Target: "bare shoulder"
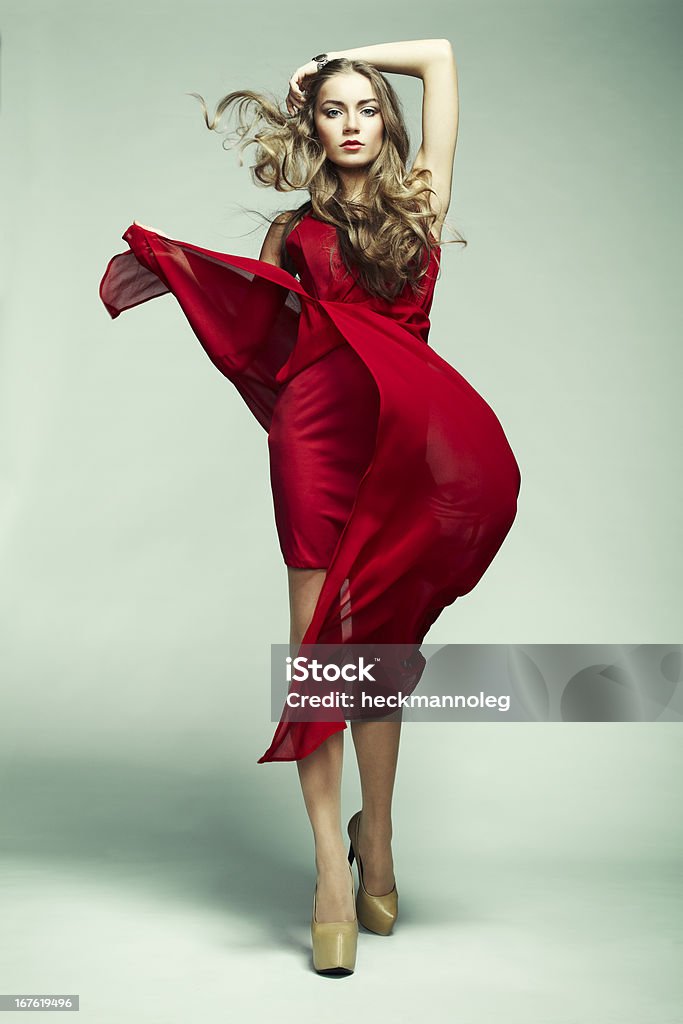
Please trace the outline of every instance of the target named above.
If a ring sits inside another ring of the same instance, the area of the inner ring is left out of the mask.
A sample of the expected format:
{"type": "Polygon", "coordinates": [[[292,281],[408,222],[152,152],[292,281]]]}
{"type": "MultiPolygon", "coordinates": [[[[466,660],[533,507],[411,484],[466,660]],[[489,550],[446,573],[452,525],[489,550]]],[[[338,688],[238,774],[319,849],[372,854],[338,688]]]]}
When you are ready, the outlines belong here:
{"type": "Polygon", "coordinates": [[[264,262],[277,266],[281,266],[281,248],[284,236],[292,215],[291,212],[284,212],[276,216],[270,225],[263,242],[259,259],[264,262]]]}

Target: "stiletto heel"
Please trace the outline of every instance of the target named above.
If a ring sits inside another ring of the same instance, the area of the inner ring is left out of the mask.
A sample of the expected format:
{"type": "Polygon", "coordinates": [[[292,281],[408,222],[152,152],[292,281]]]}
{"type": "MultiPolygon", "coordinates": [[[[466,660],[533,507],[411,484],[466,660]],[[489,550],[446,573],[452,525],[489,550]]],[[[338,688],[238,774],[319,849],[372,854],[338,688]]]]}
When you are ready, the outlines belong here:
{"type": "MultiPolygon", "coordinates": [[[[316,972],[328,975],[348,975],[354,973],[357,951],[358,917],[351,921],[335,922],[317,922],[316,915],[317,882],[313,900],[313,911],[311,926],[313,961],[316,972]]],[[[353,876],[350,867],[352,900],[356,897],[353,876]]]]}
{"type": "Polygon", "coordinates": [[[391,891],[385,895],[377,896],[368,893],[364,885],[362,863],[357,853],[359,826],[361,811],[357,811],[350,819],[347,830],[350,838],[349,861],[350,866],[356,858],[359,880],[359,885],[356,900],[357,919],[367,929],[377,934],[384,935],[390,935],[398,915],[398,894],[395,882],[391,891]]]}

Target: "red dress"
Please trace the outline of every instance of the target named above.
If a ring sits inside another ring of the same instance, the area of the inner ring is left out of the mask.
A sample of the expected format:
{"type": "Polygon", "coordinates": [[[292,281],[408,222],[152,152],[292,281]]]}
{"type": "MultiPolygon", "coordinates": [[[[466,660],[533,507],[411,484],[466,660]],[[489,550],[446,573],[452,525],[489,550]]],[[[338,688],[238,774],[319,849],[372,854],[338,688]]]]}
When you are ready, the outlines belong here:
{"type": "MultiPolygon", "coordinates": [[[[429,346],[430,312],[441,252],[434,249],[418,297],[408,285],[393,302],[371,295],[347,272],[335,248],[336,229],[307,213],[286,239],[287,250],[300,278],[261,260],[208,250],[132,224],[122,236],[131,248],[111,258],[100,284],[100,296],[112,319],[128,308],[166,293],[173,293],[207,355],[236,388],[267,434],[277,535],[286,565],[328,570],[303,644],[408,644],[417,649],[442,610],[475,586],[497,553],[515,518],[522,476],[497,416],[467,381],[429,346]]],[[[285,709],[272,741],[258,762],[299,760],[313,751],[331,734],[347,727],[342,714],[329,712],[330,721],[293,721],[285,709]]]]}

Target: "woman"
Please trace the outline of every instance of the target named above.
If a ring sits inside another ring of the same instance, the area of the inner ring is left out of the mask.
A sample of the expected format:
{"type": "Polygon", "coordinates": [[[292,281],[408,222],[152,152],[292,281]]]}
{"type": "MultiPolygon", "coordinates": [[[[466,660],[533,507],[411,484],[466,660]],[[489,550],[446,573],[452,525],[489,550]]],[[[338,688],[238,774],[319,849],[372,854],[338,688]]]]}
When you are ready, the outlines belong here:
{"type": "MultiPolygon", "coordinates": [[[[318,55],[291,75],[285,113],[262,95],[242,91],[223,97],[216,114],[239,102],[242,146],[257,144],[254,180],[282,192],[307,187],[311,202],[273,219],[258,260],[206,250],[135,222],[122,236],[132,248],[110,260],[99,291],[111,316],[153,297],[172,291],[211,360],[234,384],[267,433],[277,533],[289,577],[292,651],[302,644],[407,644],[416,651],[442,609],[476,586],[515,520],[520,471],[497,417],[477,392],[427,344],[431,303],[441,255],[440,237],[449,205],[458,122],[457,70],[449,41],[439,39],[389,43],[318,55]],[[411,168],[407,165],[409,143],[398,98],[381,71],[416,76],[423,81],[422,142],[411,168]],[[257,113],[248,126],[241,115],[250,108],[257,113]]],[[[352,721],[351,730],[360,773],[363,807],[348,822],[348,863],[340,829],[340,789],[345,721],[341,713],[323,722],[297,720],[285,709],[270,747],[259,761],[295,760],[314,836],[317,877],[311,925],[314,966],[319,973],[353,973],[359,922],[377,934],[389,935],[397,917],[398,899],[393,869],[391,808],[401,726],[400,713],[382,721],[352,721]],[[359,874],[358,896],[348,870],[355,857],[359,874]]],[[[425,660],[406,659],[404,690],[416,687],[425,660]]]]}

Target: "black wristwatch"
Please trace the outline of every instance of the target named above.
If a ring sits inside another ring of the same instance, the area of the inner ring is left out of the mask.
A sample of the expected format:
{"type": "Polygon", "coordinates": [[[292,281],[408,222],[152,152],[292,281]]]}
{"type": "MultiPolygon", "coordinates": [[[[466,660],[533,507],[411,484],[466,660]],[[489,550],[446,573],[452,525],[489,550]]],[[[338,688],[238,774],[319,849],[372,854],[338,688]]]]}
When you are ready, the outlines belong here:
{"type": "Polygon", "coordinates": [[[328,62],[329,58],[328,53],[322,53],[318,55],[311,58],[311,60],[315,61],[318,68],[318,72],[321,71],[323,66],[328,62]]]}

